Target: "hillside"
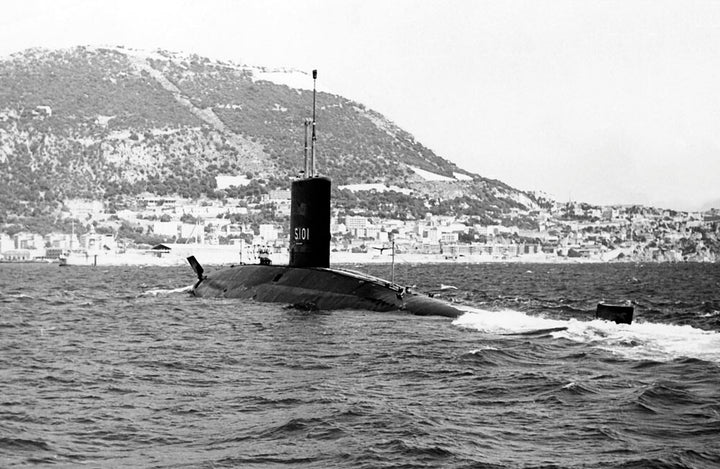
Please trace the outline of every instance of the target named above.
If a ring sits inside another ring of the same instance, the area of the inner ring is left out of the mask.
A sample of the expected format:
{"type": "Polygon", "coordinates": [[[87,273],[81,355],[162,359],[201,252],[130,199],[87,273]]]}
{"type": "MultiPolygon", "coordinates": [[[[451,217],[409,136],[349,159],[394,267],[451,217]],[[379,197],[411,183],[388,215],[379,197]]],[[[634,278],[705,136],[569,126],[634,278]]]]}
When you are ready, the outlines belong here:
{"type": "MultiPolygon", "coordinates": [[[[263,79],[269,70],[162,51],[152,53],[115,48],[76,48],[68,50],[28,50],[0,61],[0,170],[5,181],[0,187],[0,217],[53,215],[67,198],[103,199],[110,202],[143,193],[212,198],[243,195],[243,189],[217,190],[216,175],[249,175],[258,191],[287,186],[302,165],[305,120],[311,113],[312,93],[263,79]]],[[[440,157],[378,113],[345,97],[322,92],[318,93],[318,157],[320,172],[333,178],[336,205],[369,213],[386,211],[388,203],[399,216],[418,216],[424,210],[446,214],[466,213],[481,217],[496,217],[511,207],[529,208],[538,203],[532,196],[469,172],[440,157]],[[408,189],[409,193],[338,190],[340,185],[376,183],[408,189]]]]}

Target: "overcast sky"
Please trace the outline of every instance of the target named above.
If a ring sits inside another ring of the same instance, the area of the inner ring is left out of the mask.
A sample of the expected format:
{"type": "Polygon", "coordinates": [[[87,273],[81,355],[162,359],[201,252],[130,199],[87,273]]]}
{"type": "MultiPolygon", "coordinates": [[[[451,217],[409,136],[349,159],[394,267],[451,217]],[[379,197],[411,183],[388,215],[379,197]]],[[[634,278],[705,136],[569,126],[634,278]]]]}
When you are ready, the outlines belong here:
{"type": "Polygon", "coordinates": [[[679,209],[697,209],[713,200],[720,209],[720,1],[621,1],[325,0],[188,0],[184,1],[4,0],[0,17],[0,57],[31,47],[65,48],[77,45],[117,45],[150,50],[158,48],[256,65],[285,66],[306,70],[319,69],[319,84],[383,113],[439,155],[474,173],[503,181],[522,190],[543,190],[562,202],[570,199],[600,204],[639,203],[679,209]]]}

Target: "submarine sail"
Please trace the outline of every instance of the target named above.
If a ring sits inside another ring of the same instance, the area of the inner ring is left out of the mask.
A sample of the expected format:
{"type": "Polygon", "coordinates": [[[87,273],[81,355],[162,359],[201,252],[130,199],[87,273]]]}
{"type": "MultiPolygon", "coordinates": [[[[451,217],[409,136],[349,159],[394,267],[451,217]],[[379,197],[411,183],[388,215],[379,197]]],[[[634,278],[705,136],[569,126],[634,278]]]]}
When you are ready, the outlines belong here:
{"type": "MultiPolygon", "coordinates": [[[[460,316],[463,312],[451,304],[411,291],[407,288],[389,281],[354,271],[330,268],[330,254],[331,182],[329,178],[316,175],[315,162],[316,123],[315,118],[315,84],[313,90],[312,142],[309,162],[306,148],[304,176],[291,183],[291,201],[289,262],[287,266],[270,265],[268,261],[253,265],[243,264],[224,269],[205,275],[205,271],[192,255],[188,260],[199,279],[190,293],[199,297],[216,297],[250,299],[257,301],[289,304],[304,308],[325,310],[342,309],[361,309],[384,312],[389,311],[404,311],[417,315],[436,315],[450,317],[460,316]]],[[[313,69],[313,82],[317,77],[317,71],[313,69]]]]}
{"type": "Polygon", "coordinates": [[[294,267],[329,267],[331,234],[330,233],[330,212],[331,182],[329,178],[323,177],[313,177],[293,181],[291,187],[290,241],[289,250],[289,266],[294,267]]]}

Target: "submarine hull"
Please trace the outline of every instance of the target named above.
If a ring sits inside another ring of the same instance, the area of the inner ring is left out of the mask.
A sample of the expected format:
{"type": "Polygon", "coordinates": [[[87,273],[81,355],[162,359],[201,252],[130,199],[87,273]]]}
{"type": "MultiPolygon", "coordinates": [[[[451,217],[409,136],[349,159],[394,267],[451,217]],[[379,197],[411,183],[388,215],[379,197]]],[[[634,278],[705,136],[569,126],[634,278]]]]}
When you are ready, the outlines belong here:
{"type": "Polygon", "coordinates": [[[396,284],[374,277],[355,272],[336,269],[312,267],[306,268],[300,267],[265,265],[240,265],[215,272],[201,279],[194,287],[193,294],[199,297],[213,297],[251,299],[259,302],[282,303],[304,308],[321,310],[358,309],[382,312],[401,311],[423,316],[431,315],[449,317],[459,317],[462,311],[447,303],[420,294],[409,292],[396,284]]]}

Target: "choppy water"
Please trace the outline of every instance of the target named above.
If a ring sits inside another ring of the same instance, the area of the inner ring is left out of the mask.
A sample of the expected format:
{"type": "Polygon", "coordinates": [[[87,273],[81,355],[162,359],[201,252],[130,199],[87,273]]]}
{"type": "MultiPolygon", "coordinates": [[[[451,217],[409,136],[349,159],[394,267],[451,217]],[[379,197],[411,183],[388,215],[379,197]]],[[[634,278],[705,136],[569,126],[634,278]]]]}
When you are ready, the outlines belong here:
{"type": "MultiPolygon", "coordinates": [[[[190,268],[60,268],[51,265],[0,265],[0,467],[52,466],[57,467],[456,467],[460,468],[619,467],[719,468],[720,464],[720,265],[474,265],[398,266],[396,279],[424,290],[450,283],[459,289],[446,291],[469,312],[456,320],[357,311],[303,312],[273,305],[226,300],[193,298],[174,290],[193,283],[190,268]],[[636,302],[636,322],[630,326],[591,320],[595,304],[602,299],[630,299],[636,302]]],[[[388,266],[363,267],[364,271],[389,277],[388,266]]]]}

